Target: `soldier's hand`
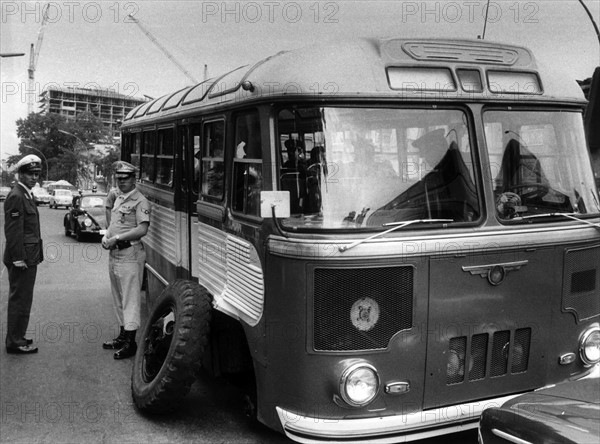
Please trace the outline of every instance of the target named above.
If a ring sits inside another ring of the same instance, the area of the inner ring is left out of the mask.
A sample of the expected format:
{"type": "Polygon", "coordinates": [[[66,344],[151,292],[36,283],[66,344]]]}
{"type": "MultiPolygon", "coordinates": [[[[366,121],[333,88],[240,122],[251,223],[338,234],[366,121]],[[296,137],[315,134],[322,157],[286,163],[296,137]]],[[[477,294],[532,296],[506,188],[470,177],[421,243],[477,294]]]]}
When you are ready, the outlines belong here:
{"type": "Polygon", "coordinates": [[[18,268],[27,269],[27,265],[24,260],[18,260],[20,261],[15,261],[14,260],[13,265],[18,268]]]}

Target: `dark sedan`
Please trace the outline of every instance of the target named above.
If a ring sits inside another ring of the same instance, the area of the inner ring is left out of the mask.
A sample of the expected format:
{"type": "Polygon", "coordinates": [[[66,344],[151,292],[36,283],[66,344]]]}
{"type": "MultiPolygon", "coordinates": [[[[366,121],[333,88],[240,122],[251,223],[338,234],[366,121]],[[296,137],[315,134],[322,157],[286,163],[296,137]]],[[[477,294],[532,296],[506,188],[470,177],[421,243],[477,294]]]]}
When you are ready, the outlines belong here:
{"type": "Polygon", "coordinates": [[[96,237],[104,235],[106,228],[106,221],[105,206],[106,194],[100,193],[87,193],[73,197],[73,205],[71,209],[64,217],[64,223],[65,235],[70,236],[74,233],[78,241],[82,240],[84,236],[88,236],[95,235],[96,237]]]}
{"type": "Polygon", "coordinates": [[[479,442],[483,444],[530,443],[600,443],[600,380],[596,378],[587,378],[576,381],[566,382],[516,397],[506,402],[499,408],[490,408],[483,411],[479,426],[479,442]]]}

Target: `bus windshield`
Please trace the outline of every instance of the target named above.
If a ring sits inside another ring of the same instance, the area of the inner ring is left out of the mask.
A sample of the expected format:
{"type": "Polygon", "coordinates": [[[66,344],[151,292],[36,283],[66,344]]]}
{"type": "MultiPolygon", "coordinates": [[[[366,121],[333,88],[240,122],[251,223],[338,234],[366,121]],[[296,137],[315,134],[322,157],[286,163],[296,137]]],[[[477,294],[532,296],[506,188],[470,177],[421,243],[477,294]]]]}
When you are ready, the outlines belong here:
{"type": "Polygon", "coordinates": [[[489,157],[490,170],[496,201],[496,210],[499,220],[531,221],[530,216],[558,213],[570,213],[577,214],[598,213],[600,210],[594,194],[595,183],[589,171],[589,159],[585,144],[585,139],[581,114],[576,112],[501,110],[491,110],[484,113],[485,134],[489,157]]]}
{"type": "Polygon", "coordinates": [[[295,107],[280,110],[278,114],[279,148],[279,187],[290,193],[291,216],[282,221],[282,226],[290,228],[339,229],[362,229],[381,230],[385,224],[420,219],[448,219],[455,222],[474,222],[481,216],[480,199],[476,185],[472,148],[467,116],[464,111],[456,109],[413,109],[330,107],[295,107]]]}

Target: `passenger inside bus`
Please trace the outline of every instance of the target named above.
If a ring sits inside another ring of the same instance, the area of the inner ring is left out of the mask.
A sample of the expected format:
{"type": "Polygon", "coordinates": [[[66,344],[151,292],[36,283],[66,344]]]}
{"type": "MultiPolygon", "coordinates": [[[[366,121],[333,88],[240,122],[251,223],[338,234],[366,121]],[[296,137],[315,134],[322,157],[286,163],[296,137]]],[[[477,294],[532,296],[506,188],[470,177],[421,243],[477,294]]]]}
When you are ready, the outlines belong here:
{"type": "MultiPolygon", "coordinates": [[[[479,217],[479,210],[476,189],[469,170],[455,141],[448,143],[444,129],[437,129],[428,133],[411,143],[418,150],[425,162],[424,169],[428,171],[422,179],[390,202],[373,213],[368,220],[369,225],[382,218],[388,218],[390,211],[404,209],[409,210],[410,214],[409,218],[447,218],[457,222],[472,221],[479,217]]],[[[399,220],[407,220],[406,212],[398,212],[399,220]]]]}
{"type": "Polygon", "coordinates": [[[301,147],[295,140],[290,137],[284,143],[285,151],[288,159],[284,161],[280,179],[282,190],[290,192],[290,211],[293,213],[303,213],[307,195],[306,190],[306,164],[303,158],[298,155],[298,152],[301,147]]]}
{"type": "Polygon", "coordinates": [[[306,183],[307,191],[306,213],[319,213],[322,209],[322,200],[321,189],[327,178],[327,166],[325,160],[325,149],[321,146],[316,146],[311,149],[308,163],[306,183]]]}
{"type": "Polygon", "coordinates": [[[355,156],[354,158],[353,167],[357,176],[367,178],[374,177],[383,178],[398,177],[393,167],[389,161],[380,159],[377,158],[376,150],[374,144],[368,139],[364,137],[359,137],[356,142],[353,143],[355,156]]]}

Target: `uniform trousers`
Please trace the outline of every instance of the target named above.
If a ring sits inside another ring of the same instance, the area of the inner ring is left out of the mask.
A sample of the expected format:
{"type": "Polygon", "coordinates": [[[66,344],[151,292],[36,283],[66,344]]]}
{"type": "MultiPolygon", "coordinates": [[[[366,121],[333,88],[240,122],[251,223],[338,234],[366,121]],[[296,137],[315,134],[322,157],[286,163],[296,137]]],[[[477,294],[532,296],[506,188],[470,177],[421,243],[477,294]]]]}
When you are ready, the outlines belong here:
{"type": "Polygon", "coordinates": [[[9,277],[9,291],[7,311],[7,326],[6,347],[11,348],[27,345],[25,338],[26,333],[29,322],[33,298],[33,293],[37,272],[37,265],[29,266],[26,269],[17,267],[11,264],[7,266],[9,277]]]}
{"type": "Polygon", "coordinates": [[[120,326],[124,326],[125,330],[138,330],[141,320],[141,288],[143,281],[143,275],[146,253],[142,244],[138,243],[127,248],[111,250],[109,257],[109,273],[115,311],[116,316],[120,326]]]}

